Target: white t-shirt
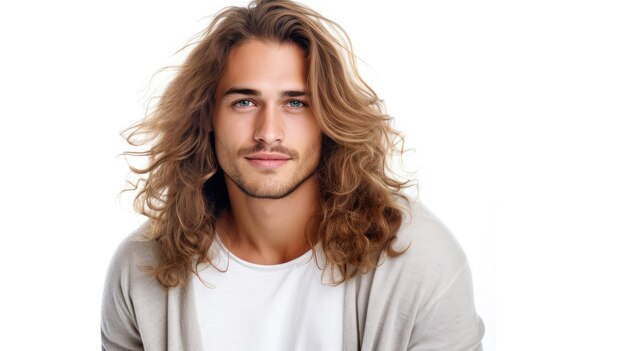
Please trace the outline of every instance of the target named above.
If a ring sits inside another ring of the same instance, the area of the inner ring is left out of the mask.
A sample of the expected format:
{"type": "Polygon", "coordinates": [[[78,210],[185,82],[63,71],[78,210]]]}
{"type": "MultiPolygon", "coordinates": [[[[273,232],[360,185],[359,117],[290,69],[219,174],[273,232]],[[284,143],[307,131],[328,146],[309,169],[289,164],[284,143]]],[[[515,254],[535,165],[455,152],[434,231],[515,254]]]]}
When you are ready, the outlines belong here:
{"type": "MultiPolygon", "coordinates": [[[[273,351],[290,350],[341,350],[343,345],[344,284],[332,286],[328,269],[322,276],[322,270],[317,266],[311,250],[294,260],[279,265],[259,265],[242,260],[229,251],[217,237],[211,247],[213,262],[221,272],[211,265],[199,266],[199,274],[204,283],[194,274],[193,283],[198,319],[205,350],[269,350],[273,351]]],[[[323,267],[323,253],[318,244],[315,248],[320,266],[323,267]]]]}

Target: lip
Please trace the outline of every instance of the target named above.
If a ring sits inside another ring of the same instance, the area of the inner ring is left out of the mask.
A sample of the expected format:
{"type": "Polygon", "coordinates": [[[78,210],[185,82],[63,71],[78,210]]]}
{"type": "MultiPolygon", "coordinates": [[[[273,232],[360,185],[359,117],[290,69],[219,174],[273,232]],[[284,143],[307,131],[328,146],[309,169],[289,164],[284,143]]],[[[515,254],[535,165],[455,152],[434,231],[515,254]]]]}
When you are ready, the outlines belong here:
{"type": "Polygon", "coordinates": [[[286,160],[290,159],[290,157],[283,154],[273,153],[254,153],[256,154],[249,155],[244,158],[250,159],[269,160],[286,160]]]}
{"type": "Polygon", "coordinates": [[[245,157],[252,165],[258,168],[267,168],[265,169],[277,168],[283,165],[288,162],[291,158],[287,156],[282,154],[268,153],[257,153],[245,157]]]}

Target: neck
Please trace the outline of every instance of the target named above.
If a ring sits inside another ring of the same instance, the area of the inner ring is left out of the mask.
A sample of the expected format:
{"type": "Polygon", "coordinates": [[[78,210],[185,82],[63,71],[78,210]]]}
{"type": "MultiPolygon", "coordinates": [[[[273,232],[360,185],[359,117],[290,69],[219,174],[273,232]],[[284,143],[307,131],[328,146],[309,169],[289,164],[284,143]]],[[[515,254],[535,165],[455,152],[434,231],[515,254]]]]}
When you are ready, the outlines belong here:
{"type": "Polygon", "coordinates": [[[217,220],[217,230],[225,246],[236,256],[249,262],[260,264],[278,264],[290,261],[306,253],[311,247],[306,243],[305,236],[306,225],[313,215],[319,211],[318,190],[318,185],[315,177],[310,177],[293,192],[284,198],[278,199],[257,199],[244,194],[230,179],[226,180],[230,203],[230,210],[223,213],[217,220]]]}

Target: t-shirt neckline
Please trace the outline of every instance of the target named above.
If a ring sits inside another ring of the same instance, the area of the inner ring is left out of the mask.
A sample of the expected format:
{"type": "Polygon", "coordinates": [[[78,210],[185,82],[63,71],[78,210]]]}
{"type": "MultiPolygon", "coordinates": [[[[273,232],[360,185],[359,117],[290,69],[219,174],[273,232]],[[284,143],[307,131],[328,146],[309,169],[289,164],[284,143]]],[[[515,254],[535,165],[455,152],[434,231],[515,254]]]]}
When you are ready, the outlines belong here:
{"type": "Polygon", "coordinates": [[[280,264],[268,265],[258,264],[247,261],[237,256],[229,250],[223,243],[220,238],[217,232],[215,236],[218,248],[221,254],[227,259],[232,258],[234,262],[236,262],[242,266],[256,270],[263,271],[276,271],[283,270],[302,264],[306,263],[307,259],[312,257],[312,249],[310,249],[306,252],[300,256],[289,261],[280,264]]]}

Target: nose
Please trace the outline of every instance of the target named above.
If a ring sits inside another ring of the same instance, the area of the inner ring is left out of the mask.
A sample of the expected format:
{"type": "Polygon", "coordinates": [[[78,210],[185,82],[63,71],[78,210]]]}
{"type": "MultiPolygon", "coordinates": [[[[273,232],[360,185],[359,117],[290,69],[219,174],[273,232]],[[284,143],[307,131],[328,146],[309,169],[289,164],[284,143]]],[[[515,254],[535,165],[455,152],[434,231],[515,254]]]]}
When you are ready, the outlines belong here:
{"type": "Polygon", "coordinates": [[[266,105],[259,110],[259,114],[257,118],[254,135],[254,139],[255,141],[269,145],[282,142],[284,137],[284,128],[281,114],[280,107],[277,107],[266,105]]]}

